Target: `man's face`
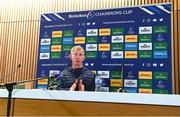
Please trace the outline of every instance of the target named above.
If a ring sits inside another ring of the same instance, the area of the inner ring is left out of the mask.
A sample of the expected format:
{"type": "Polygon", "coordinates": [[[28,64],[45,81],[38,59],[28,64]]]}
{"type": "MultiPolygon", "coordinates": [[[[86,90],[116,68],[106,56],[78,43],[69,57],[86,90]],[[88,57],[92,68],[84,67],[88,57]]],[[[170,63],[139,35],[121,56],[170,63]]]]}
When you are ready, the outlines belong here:
{"type": "Polygon", "coordinates": [[[83,50],[74,50],[73,54],[72,52],[71,54],[72,64],[76,66],[81,66],[83,61],[84,61],[85,58],[83,50]]]}

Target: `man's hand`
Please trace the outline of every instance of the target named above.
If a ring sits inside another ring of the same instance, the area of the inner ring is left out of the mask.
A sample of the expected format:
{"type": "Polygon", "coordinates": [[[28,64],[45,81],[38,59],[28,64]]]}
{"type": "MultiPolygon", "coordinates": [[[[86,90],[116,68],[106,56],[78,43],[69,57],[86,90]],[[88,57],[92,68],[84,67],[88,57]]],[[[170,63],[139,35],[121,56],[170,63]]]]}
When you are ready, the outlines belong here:
{"type": "Polygon", "coordinates": [[[70,89],[70,91],[75,91],[76,87],[77,87],[78,81],[76,78],[75,81],[72,85],[70,89]]]}
{"type": "Polygon", "coordinates": [[[84,85],[82,79],[81,79],[79,83],[79,87],[78,85],[79,91],[84,91],[85,87],[84,89],[84,85]]]}

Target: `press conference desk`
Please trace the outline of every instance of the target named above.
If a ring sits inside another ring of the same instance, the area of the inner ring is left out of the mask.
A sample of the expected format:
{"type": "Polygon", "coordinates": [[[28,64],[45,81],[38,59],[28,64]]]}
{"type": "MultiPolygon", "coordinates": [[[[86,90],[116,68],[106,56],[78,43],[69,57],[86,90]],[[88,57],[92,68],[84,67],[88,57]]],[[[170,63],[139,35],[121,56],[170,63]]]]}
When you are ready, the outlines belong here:
{"type": "MultiPolygon", "coordinates": [[[[54,91],[39,89],[25,90],[23,89],[13,90],[13,97],[12,102],[11,115],[18,116],[65,116],[78,115],[89,116],[96,115],[101,116],[99,115],[105,116],[109,115],[114,116],[128,116],[135,115],[133,116],[146,115],[153,115],[176,116],[180,115],[180,95],[150,94],[137,94],[123,93],[89,92],[81,92],[59,91],[54,91]]],[[[6,111],[7,101],[8,92],[4,89],[0,89],[0,116],[6,115],[6,111]]]]}

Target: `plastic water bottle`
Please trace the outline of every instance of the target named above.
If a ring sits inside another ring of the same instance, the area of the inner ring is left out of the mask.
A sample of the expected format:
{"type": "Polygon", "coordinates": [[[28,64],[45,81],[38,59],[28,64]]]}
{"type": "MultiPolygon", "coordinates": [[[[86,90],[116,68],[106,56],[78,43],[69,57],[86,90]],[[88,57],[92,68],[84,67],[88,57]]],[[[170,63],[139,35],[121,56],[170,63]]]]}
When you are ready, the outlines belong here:
{"type": "Polygon", "coordinates": [[[98,74],[95,78],[95,91],[101,91],[102,83],[103,80],[101,79],[99,75],[98,74]]]}

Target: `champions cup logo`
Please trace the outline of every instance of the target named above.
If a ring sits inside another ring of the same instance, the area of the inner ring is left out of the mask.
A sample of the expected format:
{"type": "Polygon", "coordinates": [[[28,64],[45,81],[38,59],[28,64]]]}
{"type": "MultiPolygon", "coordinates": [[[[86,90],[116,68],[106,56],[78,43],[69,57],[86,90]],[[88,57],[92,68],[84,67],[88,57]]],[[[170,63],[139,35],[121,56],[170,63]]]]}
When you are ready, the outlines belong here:
{"type": "Polygon", "coordinates": [[[133,10],[115,10],[111,11],[100,11],[94,12],[96,11],[91,11],[86,15],[87,17],[87,19],[91,19],[97,16],[108,16],[121,15],[126,15],[134,13],[133,12],[133,10]]]}
{"type": "Polygon", "coordinates": [[[101,54],[101,58],[104,59],[108,57],[109,56],[105,53],[107,52],[102,52],[101,54]]]}
{"type": "Polygon", "coordinates": [[[87,15],[87,19],[92,19],[95,15],[95,11],[90,11],[87,15]]]}

